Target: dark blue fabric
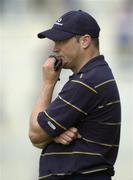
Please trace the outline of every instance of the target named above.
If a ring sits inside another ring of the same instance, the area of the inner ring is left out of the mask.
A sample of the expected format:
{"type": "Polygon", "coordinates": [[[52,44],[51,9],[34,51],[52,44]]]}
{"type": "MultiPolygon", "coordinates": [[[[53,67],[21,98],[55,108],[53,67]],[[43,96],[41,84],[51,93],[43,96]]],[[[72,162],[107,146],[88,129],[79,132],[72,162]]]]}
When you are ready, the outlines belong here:
{"type": "Polygon", "coordinates": [[[106,175],[96,175],[92,176],[82,175],[71,175],[73,176],[68,176],[67,178],[67,176],[62,179],[63,180],[111,180],[111,177],[106,175]]]}
{"type": "MultiPolygon", "coordinates": [[[[54,176],[50,177],[50,180],[112,180],[112,178],[110,176],[106,175],[103,173],[102,175],[102,173],[98,175],[93,174],[95,175],[79,175],[81,174],[75,175],[61,176],[54,176]]],[[[46,179],[48,178],[44,178],[44,180],[46,179]]]]}
{"type": "Polygon", "coordinates": [[[52,28],[48,30],[42,32],[38,34],[39,39],[40,38],[44,38],[46,37],[55,41],[59,41],[64,40],[71,37],[75,35],[83,35],[88,34],[94,38],[98,37],[99,36],[100,28],[96,21],[92,16],[87,13],[83,11],[79,10],[80,11],[71,11],[66,13],[56,21],[52,28]]]}
{"type": "Polygon", "coordinates": [[[62,180],[111,180],[111,177],[105,175],[93,176],[88,177],[90,176],[80,175],[76,175],[74,176],[66,177],[62,180]]]}
{"type": "Polygon", "coordinates": [[[110,69],[103,56],[97,56],[86,64],[80,71],[80,72],[71,76],[69,80],[64,86],[59,95],[49,106],[46,110],[46,112],[40,112],[38,116],[38,122],[40,125],[49,135],[54,137],[59,135],[67,129],[71,127],[76,127],[83,138],[77,139],[68,145],[64,145],[53,142],[43,149],[40,159],[40,177],[47,176],[49,180],[52,178],[53,174],[63,174],[65,175],[75,173],[81,173],[95,171],[107,171],[110,176],[114,175],[113,165],[114,165],[118,153],[120,133],[121,110],[120,103],[119,93],[117,87],[116,82],[112,73],[110,69]]]}

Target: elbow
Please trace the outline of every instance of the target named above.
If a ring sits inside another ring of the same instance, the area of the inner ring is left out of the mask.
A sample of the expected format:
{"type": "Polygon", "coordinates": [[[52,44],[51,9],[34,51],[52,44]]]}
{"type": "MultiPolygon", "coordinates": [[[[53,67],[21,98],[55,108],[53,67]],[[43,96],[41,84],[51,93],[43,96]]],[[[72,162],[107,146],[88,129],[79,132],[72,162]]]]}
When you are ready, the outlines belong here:
{"type": "Polygon", "coordinates": [[[32,144],[36,144],[40,143],[39,135],[31,131],[29,133],[29,138],[32,143],[32,144]]]}

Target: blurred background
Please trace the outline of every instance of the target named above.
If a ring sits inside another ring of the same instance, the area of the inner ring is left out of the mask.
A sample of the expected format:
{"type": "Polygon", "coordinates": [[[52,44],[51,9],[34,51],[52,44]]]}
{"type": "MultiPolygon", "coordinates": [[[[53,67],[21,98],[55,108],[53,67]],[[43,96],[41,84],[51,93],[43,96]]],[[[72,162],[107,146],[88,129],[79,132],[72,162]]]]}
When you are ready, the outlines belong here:
{"type": "MultiPolygon", "coordinates": [[[[29,118],[34,105],[40,90],[41,84],[41,66],[52,50],[52,42],[46,39],[44,40],[37,39],[37,33],[51,27],[58,18],[64,13],[70,10],[75,10],[82,9],[93,15],[97,20],[101,27],[100,42],[100,46],[101,54],[104,54],[113,71],[119,87],[122,104],[122,122],[121,139],[119,153],[116,164],[115,163],[116,174],[113,180],[133,180],[133,126],[133,97],[131,94],[133,91],[133,0],[49,0],[0,0],[0,84],[0,164],[0,180],[36,180],[38,176],[39,158],[41,151],[32,146],[29,140],[28,136],[29,118]]],[[[61,80],[57,85],[54,93],[54,97],[68,79],[71,72],[64,70],[61,75],[61,80]]]]}

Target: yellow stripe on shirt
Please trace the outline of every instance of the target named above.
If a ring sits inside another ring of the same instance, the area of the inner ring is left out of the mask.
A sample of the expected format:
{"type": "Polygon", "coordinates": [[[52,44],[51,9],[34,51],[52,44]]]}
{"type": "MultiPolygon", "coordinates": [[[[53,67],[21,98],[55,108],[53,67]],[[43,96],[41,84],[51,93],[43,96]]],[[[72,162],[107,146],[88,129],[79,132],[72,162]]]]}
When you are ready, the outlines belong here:
{"type": "Polygon", "coordinates": [[[57,125],[63,129],[63,130],[67,130],[67,128],[66,128],[56,121],[56,120],[49,116],[47,112],[45,111],[44,110],[45,115],[52,121],[57,125]]]}
{"type": "Polygon", "coordinates": [[[105,84],[115,81],[115,79],[111,79],[109,80],[108,80],[99,84],[94,87],[97,88],[105,84]]]}
{"type": "Polygon", "coordinates": [[[84,83],[80,81],[76,80],[71,80],[71,82],[79,83],[80,84],[92,91],[97,94],[98,93],[95,89],[84,83]]]}
{"type": "Polygon", "coordinates": [[[103,168],[99,169],[92,170],[81,172],[81,174],[90,174],[95,172],[104,171],[108,169],[109,168],[103,168]]]}
{"type": "Polygon", "coordinates": [[[67,104],[75,109],[80,112],[84,114],[84,115],[88,115],[87,112],[86,112],[72,104],[60,96],[58,96],[61,100],[67,104]]]}
{"type": "Polygon", "coordinates": [[[87,142],[96,144],[108,147],[119,147],[119,145],[117,144],[110,144],[102,143],[94,141],[84,138],[82,138],[83,140],[87,142]]]}
{"type": "Polygon", "coordinates": [[[120,100],[115,100],[117,101],[108,102],[107,104],[98,106],[98,109],[105,108],[103,107],[110,106],[111,105],[120,103],[120,100]]]}
{"type": "Polygon", "coordinates": [[[121,124],[121,122],[115,123],[110,123],[112,122],[108,123],[110,122],[97,122],[100,124],[110,126],[120,126],[121,124]]]}
{"type": "Polygon", "coordinates": [[[101,156],[103,155],[99,153],[87,152],[74,151],[72,152],[54,152],[41,154],[41,156],[45,156],[56,155],[74,155],[79,154],[84,155],[97,156],[101,156]]]}
{"type": "MultiPolygon", "coordinates": [[[[51,176],[61,176],[70,175],[73,173],[51,173],[49,174],[48,174],[44,176],[39,177],[39,180],[41,180],[47,178],[51,176]]],[[[108,169],[109,168],[101,168],[92,170],[84,171],[80,171],[79,174],[90,174],[96,172],[104,171],[108,169]]]]}

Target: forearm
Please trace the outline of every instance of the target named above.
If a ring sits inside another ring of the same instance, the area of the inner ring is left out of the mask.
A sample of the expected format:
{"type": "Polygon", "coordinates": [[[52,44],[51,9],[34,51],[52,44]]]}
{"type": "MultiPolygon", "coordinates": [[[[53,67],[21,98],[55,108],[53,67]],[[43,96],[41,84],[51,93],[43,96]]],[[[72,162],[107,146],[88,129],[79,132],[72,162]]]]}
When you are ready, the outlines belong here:
{"type": "Polygon", "coordinates": [[[41,112],[45,110],[49,105],[51,102],[52,97],[54,88],[56,83],[57,83],[58,79],[60,74],[61,68],[57,71],[55,71],[53,67],[54,67],[55,60],[52,56],[52,58],[48,58],[46,62],[44,63],[42,67],[43,77],[43,84],[41,92],[33,110],[31,114],[30,121],[29,136],[31,140],[32,143],[35,144],[45,143],[49,142],[50,139],[51,141],[51,137],[42,129],[38,123],[37,119],[39,112],[41,112]]]}
{"type": "Polygon", "coordinates": [[[54,138],[51,137],[51,139],[48,139],[48,140],[41,143],[36,144],[32,144],[36,147],[42,149],[48,144],[52,142],[53,140],[56,144],[57,143],[65,145],[69,145],[70,143],[78,138],[79,140],[81,137],[81,135],[79,133],[77,128],[71,127],[73,128],[70,128],[58,136],[57,136],[54,138]]]}
{"type": "Polygon", "coordinates": [[[45,110],[51,102],[52,97],[54,88],[54,85],[52,84],[44,84],[42,88],[41,92],[37,101],[32,112],[31,117],[31,127],[32,125],[33,127],[36,122],[36,120],[38,113],[45,110]]]}
{"type": "Polygon", "coordinates": [[[50,137],[47,135],[48,134],[43,131],[45,130],[42,130],[37,121],[37,119],[38,113],[45,110],[51,102],[52,97],[54,88],[54,84],[47,83],[43,85],[41,92],[37,101],[33,110],[31,114],[30,121],[30,125],[29,136],[32,142],[35,143],[40,143],[45,141],[45,140],[47,141],[50,137]]]}

